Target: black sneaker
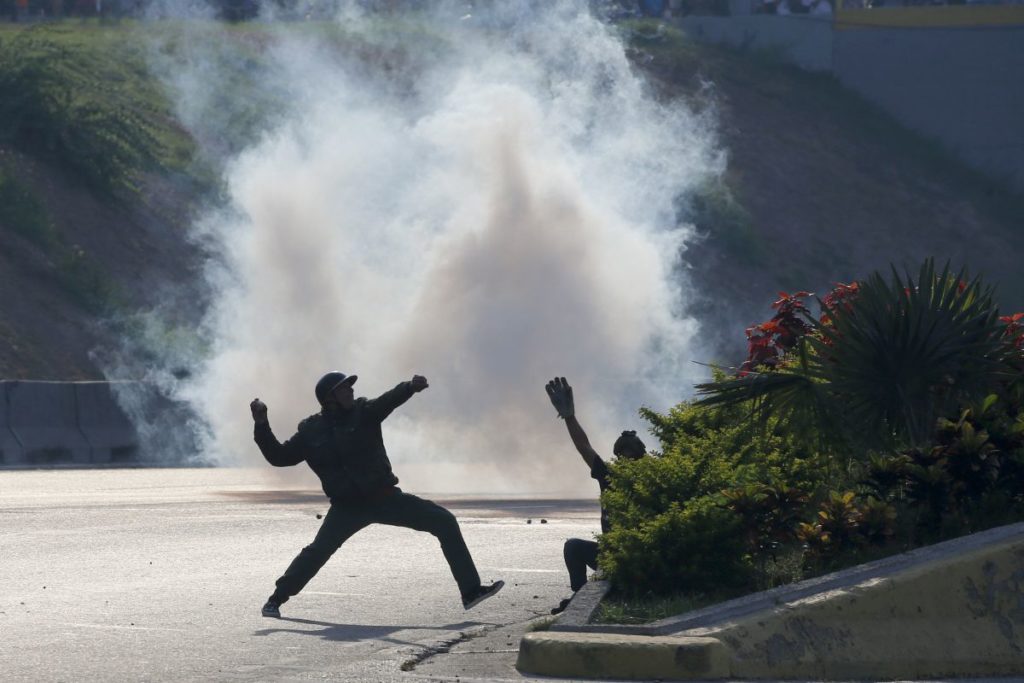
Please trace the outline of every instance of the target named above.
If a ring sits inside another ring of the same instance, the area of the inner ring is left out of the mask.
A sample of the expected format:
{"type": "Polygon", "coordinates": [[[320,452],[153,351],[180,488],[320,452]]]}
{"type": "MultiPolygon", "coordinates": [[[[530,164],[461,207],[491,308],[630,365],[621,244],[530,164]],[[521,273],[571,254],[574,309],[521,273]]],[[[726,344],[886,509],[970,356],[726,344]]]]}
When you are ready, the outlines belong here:
{"type": "Polygon", "coordinates": [[[261,609],[261,613],[263,617],[281,618],[280,608],[280,605],[272,600],[268,600],[261,609]]]}
{"type": "Polygon", "coordinates": [[[503,581],[499,580],[489,585],[481,585],[474,591],[469,594],[461,596],[464,609],[468,610],[475,606],[484,600],[498,593],[504,585],[503,581]]]}
{"type": "Polygon", "coordinates": [[[558,606],[550,610],[550,614],[555,615],[563,613],[570,603],[572,598],[567,598],[560,601],[558,606]]]}

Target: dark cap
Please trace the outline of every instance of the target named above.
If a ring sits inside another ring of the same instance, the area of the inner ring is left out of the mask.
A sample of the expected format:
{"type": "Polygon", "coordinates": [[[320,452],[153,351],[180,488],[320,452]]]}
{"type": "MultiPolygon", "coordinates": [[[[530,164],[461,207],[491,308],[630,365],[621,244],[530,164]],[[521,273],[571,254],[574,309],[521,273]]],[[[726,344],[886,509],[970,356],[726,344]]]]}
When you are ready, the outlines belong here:
{"type": "Polygon", "coordinates": [[[357,379],[357,375],[347,375],[338,371],[332,371],[324,375],[317,383],[315,389],[315,394],[319,403],[323,405],[334,389],[343,383],[354,384],[357,379]]]}

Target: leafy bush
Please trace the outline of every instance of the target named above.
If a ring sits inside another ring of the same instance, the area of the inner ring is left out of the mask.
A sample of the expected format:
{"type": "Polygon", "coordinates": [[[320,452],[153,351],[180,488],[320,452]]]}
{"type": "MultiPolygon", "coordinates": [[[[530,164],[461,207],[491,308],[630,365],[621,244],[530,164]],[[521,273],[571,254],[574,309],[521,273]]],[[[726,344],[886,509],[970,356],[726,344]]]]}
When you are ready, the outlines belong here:
{"type": "Polygon", "coordinates": [[[767,562],[776,549],[755,530],[766,524],[773,529],[794,523],[794,516],[769,520],[752,511],[749,516],[729,508],[739,500],[738,487],[760,487],[762,482],[771,482],[765,489],[776,503],[785,498],[793,504],[778,509],[796,510],[829,478],[828,459],[771,425],[766,430],[752,430],[744,412],[734,408],[710,408],[682,403],[663,416],[648,410],[643,411],[664,447],[663,455],[615,462],[611,467],[612,487],[602,495],[613,529],[602,537],[600,562],[603,572],[623,591],[677,591],[684,587],[700,591],[728,592],[764,580],[767,562]]]}
{"type": "Polygon", "coordinates": [[[642,410],[662,444],[662,454],[612,465],[612,486],[603,496],[613,528],[601,541],[600,566],[622,595],[689,592],[719,595],[762,588],[1024,518],[1024,314],[998,316],[990,287],[945,268],[938,273],[929,259],[915,280],[895,274],[887,281],[876,273],[864,281],[839,286],[821,301],[820,316],[813,318],[804,302],[809,293],[783,294],[770,321],[748,328],[749,359],[733,377],[718,371],[713,381],[700,386],[705,399],[680,404],[664,415],[642,410]]]}
{"type": "Polygon", "coordinates": [[[957,419],[940,418],[937,422],[933,443],[925,448],[910,448],[871,457],[861,483],[873,495],[897,507],[908,523],[904,531],[909,544],[916,545],[1015,521],[1024,516],[1024,413],[993,393],[979,403],[964,409],[957,419]]]}
{"type": "Polygon", "coordinates": [[[752,568],[745,559],[738,519],[719,506],[712,497],[706,496],[689,502],[684,506],[673,504],[664,512],[633,527],[616,527],[602,536],[600,562],[603,571],[616,585],[657,593],[670,593],[684,587],[702,591],[712,586],[719,590],[735,589],[749,584],[752,568]]]}

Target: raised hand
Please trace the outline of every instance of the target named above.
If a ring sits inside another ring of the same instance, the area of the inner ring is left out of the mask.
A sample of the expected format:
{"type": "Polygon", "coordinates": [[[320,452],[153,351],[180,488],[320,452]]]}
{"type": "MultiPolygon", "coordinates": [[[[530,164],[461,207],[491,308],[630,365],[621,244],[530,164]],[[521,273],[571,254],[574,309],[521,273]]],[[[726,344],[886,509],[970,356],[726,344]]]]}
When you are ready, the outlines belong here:
{"type": "Polygon", "coordinates": [[[259,423],[267,422],[268,418],[267,417],[268,409],[265,403],[262,402],[259,398],[255,398],[250,404],[252,415],[254,422],[259,423]]]}
{"type": "Polygon", "coordinates": [[[414,375],[411,381],[412,388],[415,392],[419,392],[429,387],[428,381],[424,376],[418,375],[414,375]]]}
{"type": "Polygon", "coordinates": [[[545,389],[552,404],[555,408],[560,418],[567,419],[574,416],[574,401],[572,388],[564,377],[555,377],[545,385],[545,389]]]}

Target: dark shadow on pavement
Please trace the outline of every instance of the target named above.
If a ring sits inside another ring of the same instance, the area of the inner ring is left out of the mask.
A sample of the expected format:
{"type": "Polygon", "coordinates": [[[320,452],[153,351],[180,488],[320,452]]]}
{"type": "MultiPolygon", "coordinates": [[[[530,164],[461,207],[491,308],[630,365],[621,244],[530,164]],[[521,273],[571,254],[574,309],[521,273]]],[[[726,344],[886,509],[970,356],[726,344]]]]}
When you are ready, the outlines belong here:
{"type": "Polygon", "coordinates": [[[257,636],[267,636],[277,633],[294,633],[302,635],[317,636],[326,640],[342,642],[356,642],[366,640],[380,640],[400,645],[418,646],[418,643],[399,640],[387,636],[397,632],[409,630],[459,631],[470,628],[485,626],[501,626],[493,623],[470,621],[446,625],[427,626],[419,625],[370,625],[340,624],[300,618],[282,617],[272,621],[277,622],[288,622],[301,625],[321,626],[325,628],[313,630],[294,628],[267,628],[253,632],[257,636]]]}

